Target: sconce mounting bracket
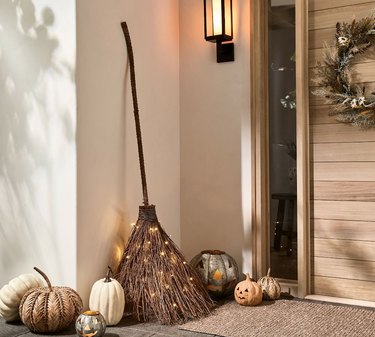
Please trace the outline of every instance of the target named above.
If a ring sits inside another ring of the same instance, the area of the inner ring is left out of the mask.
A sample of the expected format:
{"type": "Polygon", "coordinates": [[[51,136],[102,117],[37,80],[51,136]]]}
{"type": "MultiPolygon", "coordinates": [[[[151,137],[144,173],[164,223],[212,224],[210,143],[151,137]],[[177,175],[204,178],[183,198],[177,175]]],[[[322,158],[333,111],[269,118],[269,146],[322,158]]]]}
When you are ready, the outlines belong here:
{"type": "Polygon", "coordinates": [[[234,43],[222,43],[221,41],[217,41],[216,45],[217,49],[217,62],[220,63],[225,62],[229,62],[234,61],[234,43]]]}

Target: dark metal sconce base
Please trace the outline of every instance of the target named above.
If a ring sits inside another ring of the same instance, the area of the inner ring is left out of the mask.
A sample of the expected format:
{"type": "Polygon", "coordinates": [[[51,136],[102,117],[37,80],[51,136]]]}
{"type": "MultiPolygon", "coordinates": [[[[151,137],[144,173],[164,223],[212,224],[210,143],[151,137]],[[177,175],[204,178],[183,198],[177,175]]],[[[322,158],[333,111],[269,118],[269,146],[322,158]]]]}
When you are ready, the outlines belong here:
{"type": "Polygon", "coordinates": [[[227,43],[223,44],[222,42],[217,42],[216,47],[217,45],[217,62],[220,63],[225,62],[229,62],[234,61],[234,43],[227,43]]]}

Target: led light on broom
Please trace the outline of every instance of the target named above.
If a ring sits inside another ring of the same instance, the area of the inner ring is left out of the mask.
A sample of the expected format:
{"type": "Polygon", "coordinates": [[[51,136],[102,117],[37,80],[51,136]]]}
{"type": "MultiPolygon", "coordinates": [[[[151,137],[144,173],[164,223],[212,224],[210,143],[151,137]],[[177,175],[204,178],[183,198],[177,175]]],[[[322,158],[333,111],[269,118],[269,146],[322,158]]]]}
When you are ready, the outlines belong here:
{"type": "Polygon", "coordinates": [[[175,303],[173,303],[173,307],[177,307],[177,304],[175,303]]]}
{"type": "Polygon", "coordinates": [[[161,256],[165,256],[165,252],[163,250],[160,254],[161,256]]]}

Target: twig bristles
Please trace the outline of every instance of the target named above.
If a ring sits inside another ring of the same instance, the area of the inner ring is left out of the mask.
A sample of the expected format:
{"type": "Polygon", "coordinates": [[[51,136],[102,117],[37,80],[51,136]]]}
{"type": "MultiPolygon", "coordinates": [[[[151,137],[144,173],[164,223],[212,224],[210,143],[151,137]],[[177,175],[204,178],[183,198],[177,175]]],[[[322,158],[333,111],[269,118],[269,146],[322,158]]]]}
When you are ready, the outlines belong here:
{"type": "Polygon", "coordinates": [[[133,311],[139,320],[147,321],[156,319],[163,324],[172,324],[205,316],[210,313],[214,305],[201,281],[199,274],[188,264],[178,248],[163,229],[157,219],[154,206],[141,207],[139,219],[133,229],[118,269],[117,278],[124,288],[125,294],[133,305],[133,311]]]}

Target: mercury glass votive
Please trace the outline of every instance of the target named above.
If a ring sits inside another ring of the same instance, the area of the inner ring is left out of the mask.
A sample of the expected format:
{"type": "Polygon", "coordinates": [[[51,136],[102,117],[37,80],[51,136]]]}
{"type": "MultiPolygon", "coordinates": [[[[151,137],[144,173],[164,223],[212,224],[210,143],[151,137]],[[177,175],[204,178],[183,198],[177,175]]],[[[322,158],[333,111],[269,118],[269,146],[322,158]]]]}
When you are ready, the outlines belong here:
{"type": "Polygon", "coordinates": [[[104,335],[106,328],[106,323],[104,317],[97,311],[85,311],[77,318],[75,326],[77,334],[82,337],[101,337],[104,335]]]}

